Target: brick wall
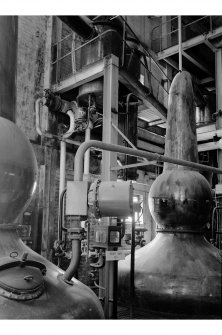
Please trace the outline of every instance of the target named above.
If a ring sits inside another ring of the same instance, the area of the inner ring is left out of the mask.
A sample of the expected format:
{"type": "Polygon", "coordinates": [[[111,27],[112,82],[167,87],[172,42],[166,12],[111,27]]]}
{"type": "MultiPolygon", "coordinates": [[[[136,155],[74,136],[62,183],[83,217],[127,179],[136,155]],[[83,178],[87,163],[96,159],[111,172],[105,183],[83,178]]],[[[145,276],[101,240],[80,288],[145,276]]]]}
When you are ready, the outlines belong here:
{"type": "Polygon", "coordinates": [[[35,141],[37,138],[37,134],[35,128],[35,120],[34,103],[37,96],[42,93],[43,87],[44,63],[45,42],[46,36],[46,30],[47,16],[19,16],[18,23],[18,53],[17,76],[17,111],[16,123],[28,137],[30,139],[35,141]]]}

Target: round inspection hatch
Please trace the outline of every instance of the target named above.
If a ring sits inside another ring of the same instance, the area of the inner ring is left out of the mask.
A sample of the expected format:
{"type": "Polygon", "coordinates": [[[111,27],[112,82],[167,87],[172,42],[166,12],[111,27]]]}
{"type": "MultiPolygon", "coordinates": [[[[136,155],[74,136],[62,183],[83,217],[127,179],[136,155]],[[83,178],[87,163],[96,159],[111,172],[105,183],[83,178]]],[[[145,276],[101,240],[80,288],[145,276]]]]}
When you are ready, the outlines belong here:
{"type": "Polygon", "coordinates": [[[28,300],[33,299],[39,297],[43,293],[44,289],[44,282],[43,275],[39,268],[32,266],[21,266],[16,264],[14,267],[12,266],[8,268],[1,269],[0,274],[0,295],[10,299],[19,300],[28,300]]]}

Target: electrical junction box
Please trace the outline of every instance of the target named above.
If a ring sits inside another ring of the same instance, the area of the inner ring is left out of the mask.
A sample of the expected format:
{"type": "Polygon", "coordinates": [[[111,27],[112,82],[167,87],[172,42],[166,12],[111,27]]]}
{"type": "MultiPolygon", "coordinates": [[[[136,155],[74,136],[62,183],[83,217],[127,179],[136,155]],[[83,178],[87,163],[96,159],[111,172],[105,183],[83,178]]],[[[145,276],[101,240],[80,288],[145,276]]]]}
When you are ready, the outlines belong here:
{"type": "Polygon", "coordinates": [[[86,181],[73,181],[75,182],[68,181],[67,184],[66,205],[66,215],[81,216],[87,216],[87,206],[88,186],[88,182],[86,181]]]}
{"type": "Polygon", "coordinates": [[[106,248],[109,246],[117,247],[121,246],[121,227],[117,226],[109,226],[95,225],[91,227],[90,226],[91,233],[91,237],[92,241],[91,243],[92,247],[106,248]]]}

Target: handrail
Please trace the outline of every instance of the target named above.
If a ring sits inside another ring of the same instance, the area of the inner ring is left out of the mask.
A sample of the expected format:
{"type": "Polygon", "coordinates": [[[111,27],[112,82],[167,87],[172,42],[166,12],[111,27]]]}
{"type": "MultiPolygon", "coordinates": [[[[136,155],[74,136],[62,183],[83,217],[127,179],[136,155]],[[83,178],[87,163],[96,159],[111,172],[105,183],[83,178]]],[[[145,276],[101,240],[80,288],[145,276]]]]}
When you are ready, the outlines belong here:
{"type": "MultiPolygon", "coordinates": [[[[191,25],[206,18],[207,17],[211,18],[210,17],[212,16],[205,16],[200,19],[198,19],[189,23],[185,25],[182,25],[182,30],[191,25]]],[[[171,35],[177,32],[178,32],[179,29],[174,29],[176,30],[170,31],[170,32],[165,34],[161,34],[161,38],[166,36],[171,35]]],[[[164,21],[163,26],[165,23],[164,21]]],[[[152,32],[151,35],[152,37],[152,32]]],[[[156,39],[152,39],[155,40],[156,40],[156,39]]],[[[158,39],[160,38],[156,38],[158,39]]]]}
{"type": "MultiPolygon", "coordinates": [[[[162,27],[168,23],[176,19],[178,19],[178,17],[177,16],[169,20],[168,20],[154,27],[151,32],[151,41],[154,42],[160,40],[160,45],[159,47],[160,51],[162,50],[161,43],[162,40],[168,36],[170,36],[178,32],[178,21],[177,24],[177,29],[164,33],[161,32],[158,37],[154,38],[154,33],[158,27],[160,30],[161,28],[162,27]]],[[[186,28],[196,24],[196,23],[204,20],[209,19],[209,29],[207,26],[204,32],[204,28],[202,34],[206,33],[208,31],[212,31],[212,16],[206,15],[205,16],[201,16],[201,17],[190,22],[182,26],[182,28],[183,32],[186,28]]],[[[199,34],[201,34],[200,32],[199,34]]]]}
{"type": "Polygon", "coordinates": [[[176,16],[168,20],[163,23],[162,22],[158,25],[153,28],[151,32],[151,36],[152,38],[153,31],[158,28],[161,27],[166,24],[176,19],[178,19],[178,16],[176,16]]]}
{"type": "Polygon", "coordinates": [[[133,30],[129,25],[125,19],[120,14],[120,17],[123,21],[124,23],[125,21],[126,25],[130,31],[133,35],[136,40],[137,40],[147,56],[151,58],[155,63],[159,69],[164,75],[167,79],[171,81],[171,80],[162,69],[156,60],[152,55],[142,44],[140,40],[137,36],[133,30]]]}
{"type": "MultiPolygon", "coordinates": [[[[69,55],[72,54],[80,49],[84,48],[87,45],[100,38],[104,35],[110,32],[114,32],[116,33],[118,32],[114,29],[109,29],[105,31],[93,38],[86,42],[80,46],[74,49],[63,56],[59,58],[58,58],[53,62],[51,62],[52,65],[63,59],[69,55]]],[[[53,45],[56,45],[60,43],[60,41],[58,41],[53,45]]]]}
{"type": "MultiPolygon", "coordinates": [[[[108,29],[99,35],[90,40],[78,47],[72,50],[61,57],[57,58],[55,61],[51,62],[52,65],[57,64],[62,60],[69,56],[74,54],[79,50],[83,48],[87,45],[88,45],[94,41],[98,40],[105,35],[111,32],[118,34],[118,32],[114,29],[108,29]]],[[[156,60],[153,57],[142,45],[138,38],[133,31],[131,32],[133,33],[135,38],[137,38],[139,43],[142,47],[145,52],[144,52],[146,57],[148,57],[153,60],[156,65],[158,68],[170,82],[172,82],[171,81],[160,67],[156,60]]],[[[152,77],[153,78],[157,81],[158,84],[164,92],[165,91],[167,95],[168,93],[168,91],[162,86],[160,81],[155,76],[147,66],[147,65],[143,63],[139,58],[138,60],[143,67],[147,70],[152,77]]],[[[130,30],[131,29],[132,30],[127,23],[124,18],[124,24],[127,24],[130,30]]],[[[128,44],[125,41],[125,45],[129,48],[130,48],[128,44]]],[[[61,42],[59,41],[55,44],[59,44],[61,42]]],[[[119,35],[122,40],[123,42],[123,38],[119,35]]]]}

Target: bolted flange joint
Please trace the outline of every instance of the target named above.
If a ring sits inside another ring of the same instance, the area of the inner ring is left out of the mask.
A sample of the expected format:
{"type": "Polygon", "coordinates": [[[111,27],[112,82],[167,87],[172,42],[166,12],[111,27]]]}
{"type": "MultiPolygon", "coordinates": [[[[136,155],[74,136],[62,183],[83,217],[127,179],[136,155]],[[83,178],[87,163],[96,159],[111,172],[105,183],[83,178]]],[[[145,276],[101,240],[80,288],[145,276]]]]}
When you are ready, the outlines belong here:
{"type": "Polygon", "coordinates": [[[80,241],[84,239],[85,239],[85,230],[82,228],[72,228],[68,229],[68,238],[71,240],[80,240],[80,241]]]}

